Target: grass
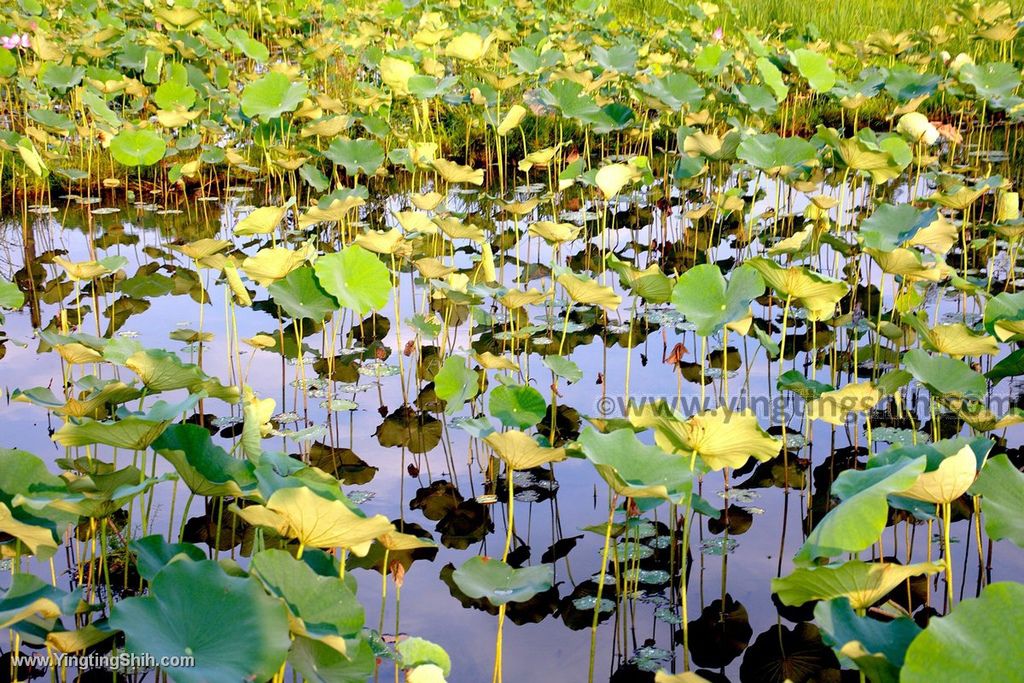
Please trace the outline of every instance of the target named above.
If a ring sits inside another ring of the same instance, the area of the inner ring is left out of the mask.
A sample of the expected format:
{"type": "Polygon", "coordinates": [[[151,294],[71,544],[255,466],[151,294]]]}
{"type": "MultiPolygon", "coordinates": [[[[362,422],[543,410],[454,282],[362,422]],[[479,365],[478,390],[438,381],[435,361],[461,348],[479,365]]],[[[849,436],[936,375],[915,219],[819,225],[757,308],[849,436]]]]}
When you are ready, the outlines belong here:
{"type": "MultiPolygon", "coordinates": [[[[723,21],[726,27],[765,27],[774,23],[787,24],[801,31],[808,27],[823,39],[834,41],[847,41],[863,39],[874,32],[884,30],[892,32],[926,30],[934,24],[940,23],[956,4],[948,0],[861,0],[857,1],[823,0],[732,0],[718,3],[723,11],[732,15],[723,21]]],[[[683,18],[687,16],[686,8],[689,3],[682,0],[620,0],[615,7],[622,17],[633,20],[648,17],[666,17],[683,18]]],[[[1023,5],[1020,0],[1009,3],[1016,15],[1023,5]]]]}

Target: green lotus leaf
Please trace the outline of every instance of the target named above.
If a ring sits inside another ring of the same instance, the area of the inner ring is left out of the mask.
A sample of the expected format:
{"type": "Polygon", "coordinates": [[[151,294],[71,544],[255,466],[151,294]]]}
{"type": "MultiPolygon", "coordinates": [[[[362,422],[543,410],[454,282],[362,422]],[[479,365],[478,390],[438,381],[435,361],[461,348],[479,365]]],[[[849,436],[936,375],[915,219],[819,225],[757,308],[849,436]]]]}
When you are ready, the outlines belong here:
{"type": "Polygon", "coordinates": [[[169,563],[178,559],[197,561],[203,560],[206,556],[202,549],[190,543],[169,543],[158,533],[129,541],[129,548],[134,554],[139,575],[145,580],[150,581],[169,563]]]}
{"type": "Polygon", "coordinates": [[[836,82],[836,74],[829,64],[828,58],[824,55],[811,50],[802,48],[792,52],[792,60],[802,76],[807,80],[814,91],[822,94],[832,89],[836,82]]]}
{"type": "Polygon", "coordinates": [[[275,303],[289,316],[296,319],[304,318],[316,321],[324,320],[339,307],[338,303],[320,284],[312,267],[303,266],[291,272],[284,278],[269,285],[268,290],[275,303]]]}
{"type": "Polygon", "coordinates": [[[576,363],[569,359],[561,356],[552,355],[543,357],[542,361],[555,375],[564,379],[571,383],[578,382],[583,376],[583,372],[576,363]]]}
{"type": "Polygon", "coordinates": [[[903,359],[906,369],[919,381],[937,396],[952,396],[956,397],[981,398],[985,395],[987,388],[985,377],[960,360],[932,354],[920,349],[914,349],[904,354],[903,359]]]}
{"type": "Polygon", "coordinates": [[[958,77],[961,82],[972,87],[980,98],[988,100],[1003,98],[1010,96],[1020,83],[1021,79],[1019,70],[1012,64],[1004,62],[990,62],[983,64],[965,64],[960,70],[958,77]]]}
{"type": "Polygon", "coordinates": [[[488,405],[490,414],[501,421],[507,427],[523,429],[536,425],[543,419],[547,410],[547,404],[543,396],[535,389],[529,386],[504,385],[495,387],[491,392],[488,405]]]}
{"type": "Polygon", "coordinates": [[[457,354],[452,354],[445,361],[441,368],[434,377],[434,388],[437,396],[446,402],[446,412],[452,414],[461,409],[467,400],[471,399],[479,393],[480,387],[480,379],[478,373],[468,367],[465,358],[457,354]]]}
{"type": "Polygon", "coordinates": [[[794,370],[790,370],[781,374],[777,380],[777,387],[780,391],[787,390],[792,391],[807,401],[815,399],[828,392],[834,391],[834,386],[806,378],[801,372],[794,370]]]}
{"type": "Polygon", "coordinates": [[[333,141],[323,155],[337,165],[343,166],[349,175],[357,175],[361,172],[367,175],[372,175],[382,164],[385,158],[384,151],[380,144],[374,140],[360,139],[353,140],[340,138],[333,141]]]}
{"type": "Polygon", "coordinates": [[[399,642],[396,647],[403,668],[410,669],[418,666],[433,665],[440,668],[443,676],[450,675],[451,665],[450,657],[441,646],[424,639],[416,637],[410,637],[399,642]]]}
{"type": "Polygon", "coordinates": [[[19,309],[24,303],[25,299],[24,295],[14,283],[4,280],[0,280],[0,308],[12,309],[19,309]]]}
{"type": "Polygon", "coordinates": [[[511,602],[525,602],[538,594],[551,588],[554,580],[553,566],[548,564],[515,568],[500,560],[477,556],[469,559],[453,573],[452,578],[457,587],[470,598],[487,600],[496,607],[511,602]]]}
{"type": "Polygon", "coordinates": [[[932,224],[937,219],[937,210],[933,209],[923,211],[908,204],[895,205],[882,203],[869,217],[862,221],[859,231],[863,246],[885,251],[889,251],[902,246],[920,230],[932,224]]]}
{"type": "Polygon", "coordinates": [[[780,601],[785,605],[798,606],[814,600],[831,600],[835,598],[847,598],[854,610],[864,610],[873,605],[910,577],[926,574],[932,574],[942,571],[945,565],[941,563],[922,563],[909,565],[881,562],[866,562],[854,560],[837,565],[827,565],[796,569],[785,577],[772,579],[772,592],[778,595],[780,601]]]}
{"type": "Polygon", "coordinates": [[[1003,292],[990,299],[986,303],[984,311],[984,325],[987,332],[1001,342],[1014,341],[1024,338],[1024,292],[1016,293],[1003,292]]]}
{"type": "Polygon", "coordinates": [[[906,458],[890,464],[865,470],[848,470],[841,473],[833,485],[832,493],[841,499],[840,504],[831,510],[818,522],[795,557],[796,562],[806,563],[820,557],[829,557],[848,552],[859,552],[877,541],[885,527],[889,511],[887,496],[905,490],[914,484],[925,468],[927,458],[923,456],[916,458],[906,458]]]}
{"type": "Polygon", "coordinates": [[[202,426],[190,424],[177,424],[168,426],[152,444],[154,450],[172,463],[182,480],[194,494],[202,496],[245,496],[256,487],[253,464],[247,460],[233,457],[212,442],[209,431],[202,426]]]}
{"type": "Polygon", "coordinates": [[[342,307],[351,309],[362,315],[381,308],[386,304],[391,293],[392,278],[388,269],[377,256],[357,245],[350,245],[339,252],[321,256],[314,264],[314,270],[321,287],[338,301],[342,307]]]}
{"type": "Polygon", "coordinates": [[[184,65],[172,62],[169,66],[169,77],[157,88],[153,95],[153,100],[161,110],[173,110],[177,108],[190,109],[195,103],[197,96],[196,90],[189,85],[187,71],[184,65]]]}
{"type": "Polygon", "coordinates": [[[64,65],[52,63],[45,63],[40,70],[40,83],[50,89],[64,93],[80,83],[85,75],[86,71],[84,67],[75,65],[64,65]]]}
{"type": "Polygon", "coordinates": [[[814,617],[823,634],[823,640],[834,648],[837,654],[850,658],[872,683],[898,683],[900,679],[900,670],[903,665],[907,649],[921,631],[920,627],[909,617],[899,617],[890,621],[881,621],[868,617],[858,616],[846,598],[837,598],[819,603],[814,609],[814,617]]]}
{"type": "Polygon", "coordinates": [[[270,72],[258,79],[247,84],[241,93],[241,109],[246,116],[266,120],[272,119],[295,110],[306,96],[308,89],[305,83],[293,83],[285,74],[278,72],[270,72]]]}
{"type": "Polygon", "coordinates": [[[1021,664],[1024,659],[1024,646],[1017,640],[1007,635],[1024,632],[1024,584],[1010,582],[997,582],[985,587],[978,598],[965,600],[959,603],[949,615],[929,620],[927,628],[913,641],[907,651],[900,677],[901,683],[933,683],[937,681],[956,681],[969,680],[1004,681],[1019,680],[1022,672],[1021,664]]]}
{"type": "Polygon", "coordinates": [[[125,129],[118,133],[110,142],[110,152],[114,159],[123,165],[131,167],[150,166],[158,162],[163,158],[166,151],[166,143],[163,137],[152,129],[125,129]]]}
{"type": "MultiPolygon", "coordinates": [[[[635,498],[656,498],[675,504],[684,504],[692,494],[694,473],[690,470],[688,460],[678,455],[669,455],[656,446],[649,446],[640,442],[632,430],[622,428],[604,435],[589,426],[578,439],[585,455],[608,485],[619,495],[635,498]]],[[[699,510],[706,514],[717,515],[717,510],[699,510]]],[[[695,503],[700,496],[693,496],[695,503]]]]}
{"type": "Polygon", "coordinates": [[[300,636],[295,638],[288,656],[288,663],[308,681],[315,683],[362,683],[373,678],[377,665],[376,654],[365,638],[356,639],[346,644],[347,654],[342,654],[336,649],[317,640],[300,636]]]}
{"type": "Polygon", "coordinates": [[[15,495],[12,500],[13,505],[43,512],[52,510],[94,519],[100,519],[111,515],[133,499],[158,483],[171,479],[174,475],[165,475],[155,478],[147,477],[138,469],[131,465],[119,470],[100,471],[70,479],[66,491],[48,490],[15,495]]]}
{"type": "Polygon", "coordinates": [[[738,145],[737,154],[738,158],[765,172],[770,176],[787,175],[799,167],[810,166],[817,163],[817,150],[811,143],[798,137],[783,138],[774,133],[754,135],[746,138],[738,145]]]}
{"type": "Polygon", "coordinates": [[[125,632],[125,650],[133,654],[173,658],[192,657],[194,666],[168,666],[163,669],[173,680],[185,683],[203,683],[214,681],[269,680],[284,663],[290,644],[287,611],[284,603],[266,594],[256,579],[230,576],[214,561],[178,560],[164,567],[152,580],[149,595],[125,599],[115,604],[109,619],[110,626],[125,632]]]}
{"type": "Polygon", "coordinates": [[[970,493],[982,496],[982,505],[985,530],[988,536],[994,540],[1009,539],[1018,546],[1024,547],[1024,516],[1020,515],[1024,507],[1024,475],[1009,460],[1005,453],[987,460],[970,493]]]}
{"type": "Polygon", "coordinates": [[[691,75],[683,72],[674,72],[659,78],[652,78],[649,82],[639,84],[638,87],[644,92],[660,101],[672,111],[678,111],[684,108],[697,109],[703,100],[705,92],[691,75]]]}
{"type": "Polygon", "coordinates": [[[751,268],[741,267],[733,271],[728,282],[716,264],[701,264],[688,270],[680,276],[672,292],[672,301],[675,308],[684,314],[687,320],[695,324],[697,334],[709,337],[727,324],[738,320],[747,314],[752,301],[764,293],[765,283],[757,271],[751,268]]]}
{"type": "Polygon", "coordinates": [[[338,576],[321,576],[303,561],[282,550],[268,549],[258,553],[253,557],[251,573],[263,584],[269,594],[284,600],[289,612],[290,631],[295,635],[315,639],[345,654],[347,650],[346,639],[351,639],[359,634],[364,622],[364,611],[351,588],[338,576]]]}

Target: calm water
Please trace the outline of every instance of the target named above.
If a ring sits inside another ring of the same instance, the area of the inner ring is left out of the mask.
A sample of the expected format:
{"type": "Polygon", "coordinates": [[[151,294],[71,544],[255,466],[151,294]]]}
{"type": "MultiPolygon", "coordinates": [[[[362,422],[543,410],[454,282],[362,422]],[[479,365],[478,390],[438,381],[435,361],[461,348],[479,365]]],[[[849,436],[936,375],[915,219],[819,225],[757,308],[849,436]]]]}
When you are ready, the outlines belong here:
{"type": "MultiPolygon", "coordinates": [[[[436,556],[416,559],[406,573],[397,631],[435,640],[453,656],[452,682],[475,683],[491,679],[497,618],[454,589],[449,573],[474,554],[500,555],[506,532],[505,482],[489,482],[480,444],[425,399],[412,415],[422,422],[422,448],[387,445],[403,432],[401,377],[391,376],[352,397],[359,407],[330,420],[320,398],[292,385],[301,369],[272,351],[256,351],[248,381],[259,395],[277,399],[277,411],[298,413],[287,429],[330,425],[315,441],[354,453],[367,467],[349,466],[347,493],[363,499],[362,509],[422,528],[441,544],[436,556]],[[494,493],[500,502],[480,504],[476,498],[494,493]]],[[[691,655],[696,664],[729,680],[762,680],[765,667],[781,666],[776,627],[786,629],[787,673],[817,680],[836,680],[835,660],[800,619],[810,619],[809,610],[777,608],[770,595],[769,580],[790,570],[790,559],[802,542],[809,507],[817,520],[824,514],[830,480],[851,463],[855,443],[866,457],[863,422],[833,429],[819,421],[807,435],[800,402],[788,399],[789,470],[778,460],[732,473],[729,483],[717,472],[702,481],[701,494],[719,508],[730,502],[730,533],[703,517],[695,518],[688,595],[691,626],[691,655]]],[[[605,523],[608,489],[586,461],[571,459],[553,466],[554,481],[542,473],[516,475],[516,535],[513,558],[534,565],[556,544],[556,588],[510,610],[504,640],[506,681],[586,681],[593,596],[603,537],[583,528],[605,523]]],[[[565,351],[585,372],[576,384],[559,383],[559,433],[569,437],[588,424],[578,416],[621,416],[629,352],[630,394],[645,401],[664,397],[695,405],[701,394],[696,366],[700,340],[661,308],[638,308],[631,352],[626,350],[629,299],[605,327],[599,321],[569,335],[565,351]],[[664,362],[679,341],[687,347],[682,366],[664,362]]],[[[55,199],[56,214],[29,214],[27,227],[18,219],[3,223],[0,274],[8,279],[25,264],[25,234],[37,260],[58,249],[74,261],[91,259],[90,232],[99,258],[117,254],[127,257],[126,276],[153,262],[165,276],[193,267],[183,255],[161,249],[166,242],[218,236],[232,239],[231,227],[247,204],[260,203],[253,195],[224,193],[228,201],[193,204],[182,214],[166,214],[105,201],[87,208],[55,199]],[[118,207],[119,213],[95,212],[102,206],[118,207]]],[[[640,588],[603,616],[598,633],[597,680],[647,681],[658,667],[682,670],[682,647],[675,642],[679,626],[678,555],[669,563],[669,509],[665,506],[643,515],[639,543],[623,541],[620,551],[639,557],[640,588]]],[[[609,243],[621,257],[635,256],[641,267],[665,252],[635,252],[628,242],[675,241],[677,260],[662,258],[666,273],[697,258],[730,262],[738,255],[736,235],[685,232],[678,215],[624,204],[609,243]]],[[[60,389],[61,363],[57,353],[38,353],[29,306],[7,317],[5,352],[0,368],[5,393],[41,385],[60,389]]],[[[194,362],[196,351],[168,338],[178,328],[199,329],[199,304],[187,295],[148,298],[149,307],[128,317],[114,334],[136,335],[145,348],[167,348],[194,362]]],[[[755,338],[730,338],[728,395],[757,407],[776,397],[777,362],[770,363],[755,338]]],[[[953,524],[957,593],[973,597],[981,578],[991,581],[1024,576],[1024,552],[1007,544],[996,544],[990,575],[982,577],[969,520],[953,524]]],[[[50,462],[66,454],[49,436],[60,425],[39,407],[7,400],[0,411],[0,445],[30,450],[50,462]]],[[[216,335],[203,349],[203,370],[226,381],[231,377],[223,286],[205,269],[203,275],[212,302],[204,308],[203,329],[216,335]]],[[[379,572],[356,570],[368,626],[393,637],[396,620],[393,582],[381,616],[379,572]]],[[[913,538],[914,560],[926,557],[927,524],[887,528],[882,542],[885,553],[907,561],[906,538],[913,538]]],[[[452,330],[446,345],[457,350],[498,351],[503,342],[466,322],[452,330]]],[[[257,308],[236,310],[239,338],[279,331],[275,316],[257,308]]],[[[416,331],[406,323],[397,327],[391,303],[379,313],[393,323],[381,341],[393,366],[416,331]]],[[[799,349],[784,369],[808,370],[811,335],[798,316],[792,317],[787,347],[799,349]]],[[[549,398],[551,377],[537,348],[518,360],[534,386],[549,398]]],[[[401,320],[411,317],[426,287],[401,275],[401,320]]],[[[162,483],[156,490],[154,530],[167,529],[172,486],[162,483]]],[[[559,339],[562,311],[533,308],[530,319],[554,329],[534,335],[559,339]]],[[[777,339],[783,313],[777,301],[773,307],[755,306],[755,319],[777,339]]],[[[417,354],[402,358],[412,402],[428,384],[416,375],[417,354]]],[[[549,265],[552,251],[532,237],[520,254],[524,261],[549,265]]],[[[583,271],[580,241],[561,247],[560,261],[583,271]]],[[[280,438],[264,442],[264,447],[296,453],[313,445],[280,438]]],[[[377,224],[386,207],[401,208],[403,200],[392,196],[363,212],[377,224]]],[[[204,410],[220,418],[240,415],[240,408],[208,400],[204,410]]],[[[307,336],[307,363],[317,360],[322,335],[307,336]]],[[[719,374],[705,389],[709,405],[725,390],[719,374]]],[[[762,426],[778,434],[779,416],[759,410],[762,426]]],[[[932,605],[942,612],[943,584],[939,578],[932,585],[932,605]]],[[[47,326],[60,307],[40,302],[41,322],[47,326]]],[[[946,316],[961,315],[959,298],[940,302],[946,316]]],[[[722,338],[709,340],[712,364],[721,363],[722,338]]],[[[266,240],[233,238],[248,255],[266,240]]],[[[501,276],[509,286],[521,271],[508,264],[501,276]]],[[[832,336],[819,327],[818,342],[826,352],[832,336]]],[[[194,539],[204,520],[194,519],[185,537],[194,539]]],[[[238,546],[220,551],[220,556],[243,557],[238,546]]],[[[49,566],[30,563],[30,569],[49,577],[49,566]]],[[[186,496],[180,486],[175,515],[180,515],[186,496]]],[[[839,357],[850,348],[842,330],[839,357]]],[[[816,375],[827,382],[830,372],[827,363],[816,375]]],[[[96,332],[91,314],[81,331],[96,332]]],[[[108,294],[99,301],[104,310],[117,295],[108,294]]],[[[459,265],[470,266],[469,254],[458,253],[459,265]]],[[[196,501],[190,516],[203,514],[203,505],[196,501]]],[[[47,281],[61,269],[47,264],[47,281]]],[[[550,280],[537,279],[529,285],[545,288],[550,280]]],[[[391,669],[384,667],[380,678],[391,681],[391,669]]],[[[100,315],[101,335],[111,319],[100,315]]],[[[536,216],[518,220],[520,231],[536,216]]],[[[161,459],[157,472],[173,470],[161,459]]],[[[68,568],[59,552],[58,572],[68,568]]],[[[362,385],[374,378],[355,374],[362,385]]],[[[1009,380],[998,389],[1014,392],[1009,380]]],[[[474,198],[452,197],[455,205],[474,198]]],[[[826,267],[834,256],[823,250],[826,267]]],[[[258,287],[256,302],[268,296],[258,287]]]]}

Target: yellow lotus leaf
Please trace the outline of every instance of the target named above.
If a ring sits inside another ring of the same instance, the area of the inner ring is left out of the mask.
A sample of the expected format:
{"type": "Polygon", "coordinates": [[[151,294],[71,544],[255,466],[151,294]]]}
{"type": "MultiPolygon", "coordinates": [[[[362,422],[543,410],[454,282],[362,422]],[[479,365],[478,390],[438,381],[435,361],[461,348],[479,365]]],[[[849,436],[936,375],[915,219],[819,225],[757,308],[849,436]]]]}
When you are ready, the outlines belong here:
{"type": "Polygon", "coordinates": [[[485,238],[483,231],[477,226],[464,223],[458,219],[453,217],[447,216],[433,219],[434,224],[438,226],[443,233],[452,239],[469,239],[475,242],[483,242],[485,238]]]}
{"type": "MultiPolygon", "coordinates": [[[[11,560],[19,555],[18,542],[43,561],[53,556],[58,548],[51,528],[42,524],[33,524],[17,519],[5,503],[0,503],[0,529],[9,541],[17,539],[16,543],[5,542],[0,549],[0,557],[11,560]]],[[[29,601],[26,594],[11,602],[15,603],[4,610],[0,626],[7,628],[20,620],[37,614],[45,618],[54,619],[61,615],[62,608],[48,598],[42,597],[29,601]]]]}
{"type": "Polygon", "coordinates": [[[725,324],[725,329],[736,332],[741,335],[746,336],[749,332],[753,324],[753,315],[752,311],[748,306],[748,311],[744,316],[725,324]]]}
{"type": "Polygon", "coordinates": [[[891,562],[868,562],[854,560],[836,565],[828,565],[796,569],[787,576],[772,580],[772,591],[777,594],[783,604],[795,606],[815,600],[830,600],[842,597],[848,598],[853,610],[866,610],[913,576],[932,574],[943,570],[944,564],[936,562],[903,565],[891,562]]]}
{"type": "Polygon", "coordinates": [[[435,159],[432,164],[435,170],[443,177],[446,182],[453,183],[470,183],[478,186],[483,184],[484,177],[484,173],[483,169],[474,169],[469,166],[465,166],[449,160],[443,159],[435,159]]]}
{"type": "Polygon", "coordinates": [[[491,433],[484,439],[494,450],[499,457],[513,470],[524,470],[529,469],[553,462],[563,461],[566,457],[565,448],[553,448],[541,446],[532,437],[521,431],[511,429],[511,431],[491,433]]]}
{"type": "Polygon", "coordinates": [[[408,83],[410,78],[416,74],[416,67],[410,62],[389,56],[381,57],[380,64],[380,72],[383,83],[389,87],[395,94],[402,95],[409,95],[408,83]]]}
{"type": "Polygon", "coordinates": [[[813,236],[814,230],[813,226],[809,226],[801,230],[796,232],[791,236],[780,241],[773,246],[768,251],[768,255],[789,254],[794,254],[804,249],[808,244],[813,236]]]}
{"type": "Polygon", "coordinates": [[[900,495],[931,503],[950,503],[962,496],[974,482],[977,475],[977,459],[974,452],[969,445],[966,445],[955,454],[944,459],[935,470],[922,473],[912,487],[900,492],[900,495]]]}
{"type": "Polygon", "coordinates": [[[984,194],[989,190],[989,186],[984,186],[978,187],[962,186],[954,192],[950,193],[937,192],[928,198],[944,207],[962,211],[968,208],[984,194]]]}
{"type": "Polygon", "coordinates": [[[70,278],[77,281],[85,280],[89,280],[112,272],[107,267],[96,261],[71,262],[59,256],[53,258],[53,262],[62,267],[70,278]]]}
{"type": "Polygon", "coordinates": [[[414,142],[409,145],[409,150],[410,158],[415,165],[426,168],[430,167],[436,159],[438,153],[439,145],[434,142],[414,142]]]}
{"type": "Polygon", "coordinates": [[[994,332],[999,341],[1004,342],[1018,335],[1024,335],[1024,320],[1015,320],[1004,319],[1000,320],[996,320],[994,324],[994,332]]]}
{"type": "Polygon", "coordinates": [[[438,228],[428,215],[417,211],[401,211],[394,214],[402,228],[407,232],[416,232],[429,235],[438,233],[438,228]]]}
{"type": "Polygon", "coordinates": [[[532,288],[525,292],[515,289],[509,290],[504,294],[497,298],[507,309],[514,310],[527,305],[534,305],[543,302],[551,295],[551,291],[545,292],[532,288]]]}
{"type": "Polygon", "coordinates": [[[596,174],[595,181],[605,198],[609,199],[619,194],[624,186],[633,179],[635,171],[629,165],[620,163],[616,163],[604,166],[596,174]]]}
{"type": "Polygon", "coordinates": [[[408,670],[406,674],[406,683],[447,683],[444,674],[444,670],[436,664],[427,663],[417,665],[408,670]]]}
{"type": "Polygon", "coordinates": [[[422,194],[412,194],[409,198],[411,203],[418,209],[425,211],[432,211],[436,209],[439,204],[446,198],[441,194],[435,191],[422,194]]]}
{"type": "Polygon", "coordinates": [[[558,223],[551,221],[540,221],[530,225],[528,229],[529,234],[535,236],[540,237],[550,244],[558,244],[574,240],[578,237],[583,228],[569,223],[558,223]]]}
{"type": "Polygon", "coordinates": [[[171,110],[158,110],[156,113],[158,123],[163,127],[168,128],[179,128],[189,123],[197,118],[203,112],[197,111],[190,112],[181,108],[171,110]]]}
{"type": "Polygon", "coordinates": [[[457,268],[443,264],[439,259],[429,257],[414,260],[413,264],[424,278],[429,279],[438,279],[443,278],[456,271],[457,268]]]}
{"type": "Polygon", "coordinates": [[[937,255],[945,255],[957,241],[959,236],[957,227],[940,214],[931,224],[921,229],[906,243],[910,246],[920,246],[937,255]]]}
{"type": "Polygon", "coordinates": [[[71,343],[55,345],[54,348],[63,359],[70,365],[80,365],[84,364],[104,362],[104,357],[100,352],[76,341],[71,343]]]}
{"type": "Polygon", "coordinates": [[[791,298],[793,303],[806,309],[809,319],[813,321],[827,320],[833,317],[838,303],[850,288],[847,283],[819,274],[805,267],[795,266],[783,267],[769,259],[759,257],[746,261],[760,273],[768,285],[783,297],[791,298]]]}
{"type": "Polygon", "coordinates": [[[272,283],[283,278],[315,256],[317,250],[310,244],[305,244],[301,248],[294,250],[283,247],[274,247],[262,249],[253,256],[246,258],[243,262],[241,268],[249,278],[263,286],[268,286],[272,283]]]}
{"type": "MultiPolygon", "coordinates": [[[[496,269],[493,254],[490,244],[484,241],[481,249],[482,251],[479,263],[479,274],[483,277],[482,281],[486,283],[496,282],[497,278],[496,269]]],[[[475,277],[473,281],[478,281],[475,277]]]]}
{"type": "Polygon", "coordinates": [[[684,147],[683,151],[690,156],[701,156],[716,159],[721,155],[725,139],[714,134],[701,132],[696,132],[686,137],[684,141],[684,147]]]}
{"type": "Polygon", "coordinates": [[[258,334],[248,338],[244,338],[240,341],[254,348],[262,349],[271,348],[276,345],[276,341],[272,336],[265,334],[258,334]]]}
{"type": "Polygon", "coordinates": [[[486,39],[478,34],[470,32],[463,32],[448,43],[445,47],[444,51],[447,56],[453,57],[464,61],[475,62],[482,58],[490,45],[492,39],[489,35],[486,39]]]}
{"type": "Polygon", "coordinates": [[[223,271],[227,282],[233,294],[236,303],[242,306],[251,306],[252,302],[251,298],[242,281],[234,264],[229,262],[224,265],[223,271]]]}
{"type": "Polygon", "coordinates": [[[482,368],[486,369],[509,370],[514,371],[519,369],[519,365],[508,357],[496,355],[489,351],[486,351],[480,354],[475,354],[474,357],[482,368]]]}
{"type": "Polygon", "coordinates": [[[321,118],[308,124],[301,129],[300,136],[304,138],[316,136],[325,137],[334,137],[348,129],[351,125],[351,119],[345,115],[338,115],[326,118],[321,118]]]}
{"type": "Polygon", "coordinates": [[[919,253],[911,249],[899,248],[887,252],[872,248],[867,248],[863,250],[870,255],[886,273],[903,277],[910,281],[916,281],[923,280],[933,282],[941,281],[953,273],[953,269],[946,265],[942,260],[938,259],[933,263],[925,265],[919,253]]]}
{"type": "Polygon", "coordinates": [[[540,201],[538,198],[532,198],[528,200],[520,202],[498,202],[502,209],[516,216],[523,216],[529,214],[539,205],[540,201]]]}
{"type": "Polygon", "coordinates": [[[446,283],[449,289],[456,292],[466,293],[469,282],[469,277],[462,273],[450,273],[446,279],[446,283]]]}
{"type": "Polygon", "coordinates": [[[629,420],[635,427],[654,428],[655,443],[664,451],[677,453],[688,457],[699,456],[709,469],[720,470],[726,467],[742,467],[751,456],[763,463],[779,454],[783,443],[762,430],[755,415],[749,411],[734,411],[724,408],[701,412],[685,419],[668,409],[664,402],[655,404],[649,403],[638,409],[634,405],[629,408],[629,420]]]}
{"type": "Polygon", "coordinates": [[[839,389],[822,393],[818,398],[808,402],[807,407],[807,414],[812,419],[819,419],[835,425],[844,425],[850,413],[860,413],[869,411],[881,400],[882,392],[870,382],[856,382],[847,384],[839,389]]]}
{"type": "Polygon", "coordinates": [[[616,310],[622,301],[621,296],[615,293],[614,289],[600,284],[594,280],[577,276],[571,273],[565,273],[557,278],[557,282],[565,288],[570,298],[575,302],[590,305],[597,305],[612,310],[616,310]]]}
{"type": "Polygon", "coordinates": [[[427,539],[422,538],[414,535],[395,531],[389,531],[380,536],[376,539],[382,546],[391,551],[402,551],[437,547],[436,544],[427,539]]]}
{"type": "Polygon", "coordinates": [[[970,329],[963,323],[953,323],[937,325],[926,330],[926,343],[934,350],[958,358],[962,358],[966,356],[997,355],[999,351],[999,346],[995,338],[983,333],[976,333],[970,329]]]}
{"type": "Polygon", "coordinates": [[[1018,192],[1004,192],[999,195],[996,214],[996,221],[999,223],[1013,222],[1019,220],[1021,216],[1020,205],[1020,196],[1018,192]]]}
{"type": "Polygon", "coordinates": [[[532,152],[526,155],[523,161],[532,166],[546,166],[551,163],[561,146],[554,146],[532,152]]]}
{"type": "Polygon", "coordinates": [[[372,231],[358,235],[353,242],[370,251],[380,254],[396,254],[401,252],[410,250],[409,246],[400,230],[393,228],[387,231],[372,231]]]}
{"type": "Polygon", "coordinates": [[[281,207],[271,206],[259,208],[251,212],[234,227],[235,235],[244,236],[272,233],[280,223],[290,207],[290,203],[281,207]]]}
{"type": "Polygon", "coordinates": [[[251,524],[268,527],[285,537],[298,540],[302,545],[317,548],[345,548],[360,556],[365,556],[374,540],[394,530],[393,525],[382,515],[367,517],[360,516],[342,501],[322,497],[306,486],[280,488],[272,494],[265,505],[251,505],[244,508],[232,507],[238,515],[251,524]]]}
{"type": "Polygon", "coordinates": [[[511,107],[496,128],[496,132],[498,136],[503,137],[513,130],[518,127],[526,115],[527,111],[523,106],[516,104],[511,107]]]}
{"type": "Polygon", "coordinates": [[[298,223],[299,229],[304,230],[319,223],[330,222],[340,222],[344,220],[346,215],[354,209],[365,205],[365,200],[357,196],[350,196],[343,199],[334,199],[326,209],[321,209],[318,204],[312,206],[299,216],[298,223]]]}

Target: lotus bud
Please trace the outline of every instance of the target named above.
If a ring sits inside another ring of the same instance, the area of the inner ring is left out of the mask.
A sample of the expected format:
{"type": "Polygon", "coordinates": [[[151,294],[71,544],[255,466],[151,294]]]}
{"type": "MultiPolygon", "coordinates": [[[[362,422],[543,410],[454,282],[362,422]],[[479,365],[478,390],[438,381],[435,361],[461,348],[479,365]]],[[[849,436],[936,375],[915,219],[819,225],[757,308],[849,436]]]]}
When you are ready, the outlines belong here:
{"type": "Polygon", "coordinates": [[[897,128],[898,132],[909,138],[916,143],[922,143],[929,146],[935,143],[939,137],[939,133],[936,127],[928,120],[926,116],[918,112],[912,112],[903,115],[900,119],[897,128]]]}
{"type": "Polygon", "coordinates": [[[997,223],[1005,223],[1015,221],[1020,218],[1019,192],[1005,192],[999,198],[997,213],[997,223]]]}

